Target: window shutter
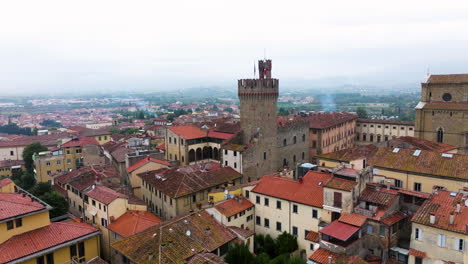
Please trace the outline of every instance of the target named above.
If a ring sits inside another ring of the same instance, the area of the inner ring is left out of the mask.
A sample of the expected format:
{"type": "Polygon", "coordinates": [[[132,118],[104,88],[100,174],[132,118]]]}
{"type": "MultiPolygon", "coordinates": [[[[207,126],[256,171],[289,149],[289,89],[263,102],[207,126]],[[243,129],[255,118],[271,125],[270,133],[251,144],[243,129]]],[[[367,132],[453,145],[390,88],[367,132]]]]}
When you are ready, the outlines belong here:
{"type": "Polygon", "coordinates": [[[440,246],[441,246],[441,241],[442,239],[440,233],[438,236],[438,240],[437,245],[440,246]]]}

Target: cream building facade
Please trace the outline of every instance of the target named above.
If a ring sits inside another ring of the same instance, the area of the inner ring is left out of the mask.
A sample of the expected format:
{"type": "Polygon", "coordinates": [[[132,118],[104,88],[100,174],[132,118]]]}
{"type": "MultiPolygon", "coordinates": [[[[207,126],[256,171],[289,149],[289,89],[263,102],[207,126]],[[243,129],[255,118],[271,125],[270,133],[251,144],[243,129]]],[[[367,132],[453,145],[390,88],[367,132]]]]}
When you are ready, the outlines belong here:
{"type": "Polygon", "coordinates": [[[408,121],[387,120],[379,119],[366,119],[358,118],[356,124],[356,142],[359,144],[369,144],[378,143],[391,140],[394,137],[410,136],[413,137],[415,133],[415,129],[414,122],[408,121]]]}

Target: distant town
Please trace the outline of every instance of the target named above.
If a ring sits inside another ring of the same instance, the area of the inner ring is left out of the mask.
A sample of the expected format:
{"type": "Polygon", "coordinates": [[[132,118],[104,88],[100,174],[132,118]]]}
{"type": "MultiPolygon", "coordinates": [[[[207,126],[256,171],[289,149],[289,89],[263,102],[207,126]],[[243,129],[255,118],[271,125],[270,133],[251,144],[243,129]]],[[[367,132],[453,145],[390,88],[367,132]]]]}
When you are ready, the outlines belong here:
{"type": "Polygon", "coordinates": [[[94,95],[35,97],[0,97],[0,263],[75,264],[133,263],[188,264],[385,264],[468,263],[468,74],[427,74],[413,90],[388,89],[379,93],[368,93],[368,87],[348,87],[341,89],[283,90],[272,69],[272,60],[264,59],[255,64],[255,77],[231,81],[236,91],[205,89],[167,92],[129,93],[117,96],[94,95]]]}

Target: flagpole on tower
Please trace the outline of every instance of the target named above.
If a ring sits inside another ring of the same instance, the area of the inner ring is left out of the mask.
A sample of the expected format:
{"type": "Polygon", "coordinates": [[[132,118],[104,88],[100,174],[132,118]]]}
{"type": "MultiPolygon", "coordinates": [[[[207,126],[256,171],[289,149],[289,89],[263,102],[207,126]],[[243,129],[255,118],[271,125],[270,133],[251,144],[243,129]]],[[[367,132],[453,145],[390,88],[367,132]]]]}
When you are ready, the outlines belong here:
{"type": "Polygon", "coordinates": [[[256,73],[255,60],[253,64],[254,70],[254,80],[256,77],[256,73]]]}

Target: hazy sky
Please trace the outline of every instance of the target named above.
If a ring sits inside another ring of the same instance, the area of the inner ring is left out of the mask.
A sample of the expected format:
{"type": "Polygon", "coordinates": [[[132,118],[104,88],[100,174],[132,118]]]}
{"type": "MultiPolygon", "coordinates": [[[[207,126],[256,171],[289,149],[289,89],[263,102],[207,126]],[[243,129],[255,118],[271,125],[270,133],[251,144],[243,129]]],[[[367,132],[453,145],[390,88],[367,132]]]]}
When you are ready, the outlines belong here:
{"type": "Polygon", "coordinates": [[[253,60],[263,58],[265,48],[267,57],[273,59],[273,75],[283,80],[311,80],[324,78],[345,77],[351,81],[369,78],[374,80],[389,79],[395,82],[419,82],[426,73],[428,67],[432,73],[468,72],[468,1],[415,1],[411,0],[377,1],[290,1],[218,0],[166,1],[101,1],[55,1],[37,0],[31,1],[0,1],[0,93],[16,92],[59,91],[114,89],[166,89],[174,87],[226,84],[236,87],[236,79],[253,77],[253,60]]]}

